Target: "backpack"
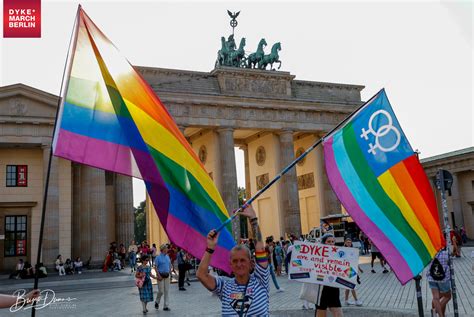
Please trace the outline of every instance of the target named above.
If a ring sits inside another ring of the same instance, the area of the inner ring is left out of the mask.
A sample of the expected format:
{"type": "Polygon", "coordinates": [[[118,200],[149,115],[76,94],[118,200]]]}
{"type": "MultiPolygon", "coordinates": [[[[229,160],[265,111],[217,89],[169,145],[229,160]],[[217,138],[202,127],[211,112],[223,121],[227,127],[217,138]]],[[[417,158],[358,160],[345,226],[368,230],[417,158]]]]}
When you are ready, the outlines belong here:
{"type": "Polygon", "coordinates": [[[446,275],[443,267],[440,262],[437,258],[434,258],[432,264],[430,268],[430,276],[436,281],[440,281],[444,279],[446,275]]]}

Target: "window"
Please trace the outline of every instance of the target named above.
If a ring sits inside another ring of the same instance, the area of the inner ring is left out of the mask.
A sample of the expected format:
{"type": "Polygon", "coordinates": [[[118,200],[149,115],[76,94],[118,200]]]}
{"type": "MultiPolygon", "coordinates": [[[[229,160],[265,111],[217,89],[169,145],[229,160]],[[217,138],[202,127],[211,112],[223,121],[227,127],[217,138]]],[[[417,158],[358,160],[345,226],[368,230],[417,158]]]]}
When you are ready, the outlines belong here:
{"type": "Polygon", "coordinates": [[[27,165],[7,165],[6,174],[6,186],[9,187],[27,187],[27,165]]]}
{"type": "Polygon", "coordinates": [[[5,233],[4,256],[26,256],[27,227],[27,216],[5,216],[5,233]]]}

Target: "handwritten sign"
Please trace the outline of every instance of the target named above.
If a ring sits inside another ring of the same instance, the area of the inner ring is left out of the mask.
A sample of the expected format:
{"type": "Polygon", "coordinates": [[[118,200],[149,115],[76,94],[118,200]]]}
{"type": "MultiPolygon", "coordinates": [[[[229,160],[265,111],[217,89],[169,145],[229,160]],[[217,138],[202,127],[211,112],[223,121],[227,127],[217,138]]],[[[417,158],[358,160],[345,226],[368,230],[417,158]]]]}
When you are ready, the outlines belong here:
{"type": "Polygon", "coordinates": [[[289,275],[289,279],[301,282],[320,284],[339,288],[354,289],[357,284],[357,275],[359,255],[359,250],[355,248],[340,247],[331,245],[316,244],[309,242],[295,241],[295,246],[291,256],[289,275]]]}

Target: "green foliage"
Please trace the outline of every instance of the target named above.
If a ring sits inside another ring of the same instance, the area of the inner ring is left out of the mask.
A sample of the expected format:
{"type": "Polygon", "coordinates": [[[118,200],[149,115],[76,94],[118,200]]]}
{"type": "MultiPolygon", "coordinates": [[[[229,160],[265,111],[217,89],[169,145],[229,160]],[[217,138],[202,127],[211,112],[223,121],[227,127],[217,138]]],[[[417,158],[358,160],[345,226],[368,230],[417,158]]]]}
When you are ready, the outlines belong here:
{"type": "Polygon", "coordinates": [[[238,194],[239,206],[242,206],[244,203],[244,199],[247,199],[246,194],[246,189],[242,187],[238,187],[238,194]]]}
{"type": "MultiPolygon", "coordinates": [[[[242,238],[246,238],[248,237],[248,233],[247,218],[242,216],[240,216],[240,230],[241,236],[242,238]]],[[[239,206],[241,206],[244,204],[244,200],[248,198],[246,196],[246,192],[245,188],[241,187],[238,187],[238,194],[239,206]]]]}
{"type": "Polygon", "coordinates": [[[142,201],[138,207],[134,209],[134,225],[135,233],[134,238],[137,244],[138,244],[143,241],[146,240],[146,219],[145,208],[146,206],[145,201],[142,201]]]}

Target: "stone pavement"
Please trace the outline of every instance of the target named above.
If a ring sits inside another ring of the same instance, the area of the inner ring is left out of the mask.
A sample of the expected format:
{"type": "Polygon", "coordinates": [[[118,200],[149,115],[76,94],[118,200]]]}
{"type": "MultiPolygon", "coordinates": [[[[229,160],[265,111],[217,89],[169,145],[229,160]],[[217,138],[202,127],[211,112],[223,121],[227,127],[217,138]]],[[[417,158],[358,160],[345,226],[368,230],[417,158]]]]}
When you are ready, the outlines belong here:
{"type": "MultiPolygon", "coordinates": [[[[83,275],[61,277],[53,276],[40,280],[40,289],[48,288],[53,290],[57,299],[71,298],[71,301],[57,302],[37,311],[37,316],[142,316],[137,287],[133,287],[133,277],[125,272],[113,272],[107,273],[86,271],[83,275]]],[[[410,282],[403,288],[392,273],[382,274],[379,264],[375,264],[376,274],[370,272],[369,257],[363,256],[359,259],[364,272],[361,276],[362,283],[357,291],[359,297],[363,302],[363,307],[344,307],[345,316],[417,316],[417,304],[415,296],[415,282],[410,282]]],[[[217,297],[213,296],[197,282],[192,282],[185,292],[177,291],[177,284],[172,284],[170,292],[170,312],[156,311],[151,302],[148,306],[150,316],[220,316],[220,305],[217,297]]],[[[463,257],[454,259],[456,274],[456,281],[458,288],[458,301],[460,317],[474,316],[474,289],[473,260],[470,256],[474,248],[466,246],[463,250],[463,257]]],[[[270,306],[272,316],[314,316],[314,310],[304,312],[301,308],[301,302],[298,298],[301,284],[297,282],[290,282],[284,277],[280,277],[279,282],[286,292],[278,293],[271,285],[270,306]]],[[[33,281],[17,280],[8,280],[3,275],[0,279],[0,292],[10,294],[15,290],[21,288],[31,288],[33,281]]],[[[429,316],[429,308],[431,301],[431,293],[427,286],[426,279],[422,278],[422,288],[425,316],[429,316]]],[[[11,313],[7,310],[2,310],[0,316],[30,316],[32,311],[28,310],[11,313]]],[[[452,300],[448,307],[448,315],[452,316],[452,300]]],[[[156,287],[154,291],[156,296],[156,287]]]]}

